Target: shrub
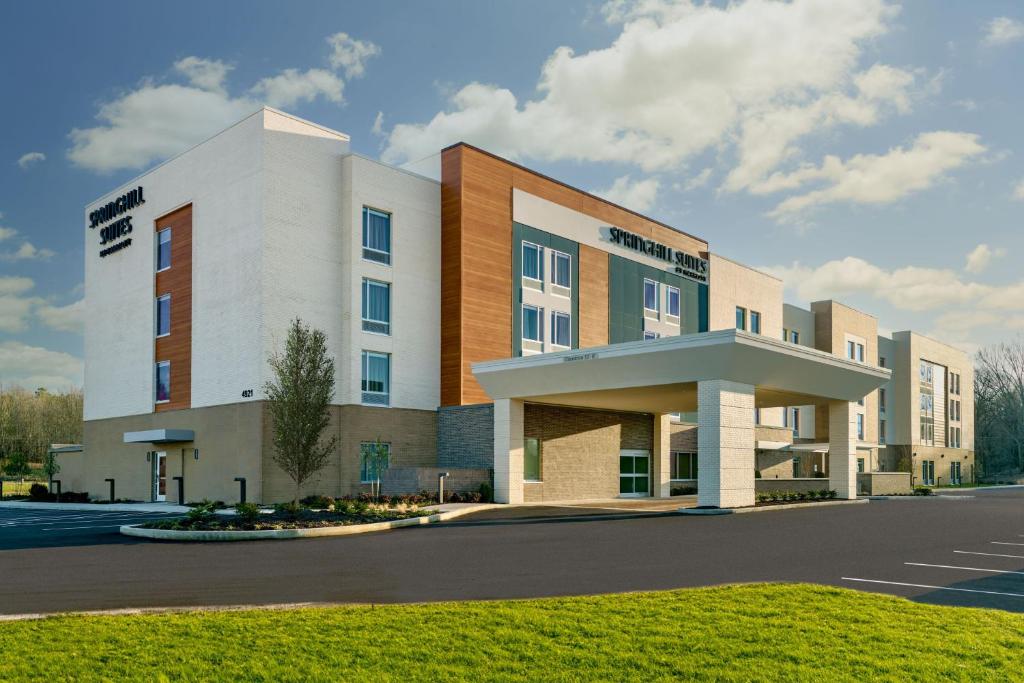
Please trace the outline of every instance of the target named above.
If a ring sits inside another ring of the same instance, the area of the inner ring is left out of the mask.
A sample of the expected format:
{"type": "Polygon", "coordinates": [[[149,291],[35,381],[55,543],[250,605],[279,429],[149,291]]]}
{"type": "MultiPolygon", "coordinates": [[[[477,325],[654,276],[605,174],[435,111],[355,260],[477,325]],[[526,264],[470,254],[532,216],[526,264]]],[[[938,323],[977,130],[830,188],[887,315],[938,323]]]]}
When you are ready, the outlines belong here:
{"type": "Polygon", "coordinates": [[[932,495],[933,492],[931,488],[926,487],[922,486],[918,486],[914,488],[913,494],[919,496],[927,496],[932,495]]]}
{"type": "Polygon", "coordinates": [[[480,484],[479,491],[482,502],[492,502],[493,498],[493,487],[489,483],[485,482],[480,484]]]}
{"type": "Polygon", "coordinates": [[[261,514],[259,505],[254,503],[239,503],[235,505],[235,511],[238,518],[242,523],[249,525],[254,525],[261,514]]]}
{"type": "Polygon", "coordinates": [[[33,483],[29,490],[29,496],[32,501],[42,501],[49,500],[50,496],[47,485],[39,483],[33,483]]]}
{"type": "Polygon", "coordinates": [[[302,505],[291,502],[287,503],[279,503],[274,506],[275,513],[276,513],[290,520],[295,520],[302,514],[302,505]]]}
{"type": "Polygon", "coordinates": [[[755,470],[755,479],[761,479],[762,477],[761,473],[759,470],[755,470]]]}
{"type": "Polygon", "coordinates": [[[336,505],[336,501],[333,497],[325,495],[313,495],[303,498],[299,503],[304,507],[315,509],[333,509],[336,505]]]}
{"type": "Polygon", "coordinates": [[[191,508],[185,517],[193,524],[200,523],[205,523],[213,520],[215,516],[215,503],[210,501],[205,501],[191,508]]]}
{"type": "Polygon", "coordinates": [[[672,496],[683,495],[692,495],[697,493],[697,488],[694,486],[680,486],[678,487],[673,487],[670,492],[672,496]]]}
{"type": "Polygon", "coordinates": [[[835,499],[837,496],[837,491],[835,490],[828,490],[827,493],[829,499],[835,499]]]}
{"type": "Polygon", "coordinates": [[[820,479],[822,478],[826,478],[826,476],[824,472],[820,471],[816,471],[813,476],[820,479]]]}

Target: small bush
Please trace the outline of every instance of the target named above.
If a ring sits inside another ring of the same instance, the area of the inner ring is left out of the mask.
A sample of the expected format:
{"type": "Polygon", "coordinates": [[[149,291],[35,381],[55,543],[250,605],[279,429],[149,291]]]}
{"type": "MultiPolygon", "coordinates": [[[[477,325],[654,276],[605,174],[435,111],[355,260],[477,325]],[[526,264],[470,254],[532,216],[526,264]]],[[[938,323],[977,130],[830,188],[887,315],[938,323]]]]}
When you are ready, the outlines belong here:
{"type": "Polygon", "coordinates": [[[259,519],[261,512],[260,505],[253,503],[237,503],[234,509],[239,520],[245,524],[252,525],[259,519]]]}
{"type": "Polygon", "coordinates": [[[918,486],[914,488],[913,494],[917,496],[928,496],[933,494],[932,489],[927,487],[922,486],[918,486]]]}
{"type": "Polygon", "coordinates": [[[315,509],[323,509],[327,510],[334,509],[336,505],[336,501],[333,497],[325,495],[313,495],[303,498],[299,503],[304,507],[315,509]]]}
{"type": "Polygon", "coordinates": [[[673,496],[682,495],[692,495],[697,493],[697,487],[693,486],[680,486],[671,488],[670,494],[673,496]]]}
{"type": "Polygon", "coordinates": [[[29,496],[32,501],[45,501],[50,499],[50,494],[46,485],[39,483],[33,483],[29,490],[29,496]]]}
{"type": "Polygon", "coordinates": [[[215,504],[211,500],[197,505],[189,510],[186,517],[192,524],[209,522],[215,518],[215,504]]]}
{"type": "Polygon", "coordinates": [[[479,491],[482,502],[492,502],[493,498],[493,488],[489,483],[485,482],[480,484],[479,491]]]}
{"type": "Polygon", "coordinates": [[[813,475],[814,478],[826,478],[826,476],[824,472],[820,471],[816,471],[813,475]]]}
{"type": "Polygon", "coordinates": [[[280,515],[290,520],[298,519],[301,514],[303,509],[301,504],[297,505],[291,501],[286,503],[279,503],[274,506],[275,513],[280,515]]]}

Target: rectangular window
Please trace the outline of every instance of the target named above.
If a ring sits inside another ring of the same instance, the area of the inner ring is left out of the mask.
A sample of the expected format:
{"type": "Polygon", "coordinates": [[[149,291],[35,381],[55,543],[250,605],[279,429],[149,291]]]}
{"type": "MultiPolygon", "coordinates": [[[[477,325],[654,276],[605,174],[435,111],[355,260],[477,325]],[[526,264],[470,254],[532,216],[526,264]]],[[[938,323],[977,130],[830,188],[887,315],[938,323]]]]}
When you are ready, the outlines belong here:
{"type": "Polygon", "coordinates": [[[857,439],[863,441],[865,437],[864,424],[864,415],[859,413],[857,415],[857,439]]]}
{"type": "Polygon", "coordinates": [[[362,330],[373,333],[390,335],[390,284],[364,278],[362,284],[362,330]]]}
{"type": "Polygon", "coordinates": [[[657,339],[660,338],[660,333],[652,331],[644,331],[644,335],[643,337],[644,341],[657,339]]]}
{"type": "Polygon", "coordinates": [[[658,283],[649,279],[645,279],[643,285],[643,305],[646,313],[650,313],[656,316],[659,312],[658,283]]]}
{"type": "Polygon", "coordinates": [[[792,462],[792,478],[801,478],[802,474],[802,466],[801,457],[798,455],[794,455],[792,462]]]}
{"type": "Polygon", "coordinates": [[[157,272],[170,268],[171,264],[171,241],[172,233],[171,228],[166,228],[158,232],[157,241],[157,252],[156,256],[157,272]]]}
{"type": "Polygon", "coordinates": [[[537,342],[543,342],[543,309],[532,305],[522,304],[522,339],[537,342]]]}
{"type": "Polygon", "coordinates": [[[878,391],[879,403],[879,408],[880,412],[885,412],[886,408],[886,392],[884,388],[880,388],[878,391]]]}
{"type": "Polygon", "coordinates": [[[759,408],[755,408],[755,424],[760,425],[761,423],[761,409],[759,408]]]}
{"type": "Polygon", "coordinates": [[[886,444],[886,419],[879,419],[879,444],[886,444]]]}
{"type": "Polygon", "coordinates": [[[746,330],[746,309],[742,307],[736,307],[736,330],[746,330]]]}
{"type": "Polygon", "coordinates": [[[789,337],[789,331],[787,328],[783,328],[782,333],[782,340],[784,341],[788,341],[789,337]]]}
{"type": "Polygon", "coordinates": [[[367,351],[362,351],[361,386],[361,400],[364,405],[387,406],[390,401],[390,354],[367,351]]]}
{"type": "Polygon", "coordinates": [[[170,309],[171,295],[167,294],[157,298],[156,305],[156,336],[159,337],[165,336],[170,334],[170,309]]]}
{"type": "Polygon", "coordinates": [[[566,347],[571,347],[571,318],[569,314],[557,311],[553,311],[551,315],[552,320],[551,327],[552,344],[557,346],[566,347]]]}
{"type": "Polygon", "coordinates": [[[880,356],[879,359],[879,367],[884,368],[886,367],[886,361],[885,357],[880,356]]]}
{"type": "Polygon", "coordinates": [[[798,435],[800,429],[799,418],[800,417],[799,408],[791,408],[791,424],[794,435],[798,435]]]}
{"type": "Polygon", "coordinates": [[[543,248],[538,245],[524,241],[522,244],[522,277],[538,281],[543,280],[543,248]]]}
{"type": "Polygon", "coordinates": [[[865,356],[864,351],[864,345],[859,343],[856,345],[857,351],[857,361],[863,363],[865,356]]]}
{"type": "Polygon", "coordinates": [[[564,253],[552,250],[551,257],[551,275],[552,283],[560,287],[567,288],[571,288],[571,258],[569,254],[564,253]]]}
{"type": "Polygon", "coordinates": [[[761,334],[761,314],[756,311],[750,311],[750,331],[755,334],[761,334]]]}
{"type": "Polygon", "coordinates": [[[680,290],[676,287],[666,285],[667,295],[667,312],[669,316],[680,317],[680,290]]]}
{"type": "Polygon", "coordinates": [[[865,470],[865,458],[857,458],[857,472],[862,474],[865,470]]]}
{"type": "Polygon", "coordinates": [[[363,259],[387,265],[391,265],[391,214],[364,207],[363,209],[362,255],[363,259]]]}
{"type": "Polygon", "coordinates": [[[170,401],[170,361],[161,361],[156,363],[155,374],[155,397],[156,403],[164,403],[170,401]]]}
{"type": "Polygon", "coordinates": [[[670,461],[671,467],[670,478],[673,480],[697,480],[697,453],[693,452],[672,452],[670,461]]]}
{"type": "Polygon", "coordinates": [[[390,460],[391,447],[391,443],[381,443],[380,447],[387,453],[380,459],[375,452],[378,445],[376,442],[362,442],[360,445],[360,482],[365,484],[376,482],[378,478],[378,466],[381,471],[388,468],[390,460]]]}
{"type": "Polygon", "coordinates": [[[856,346],[855,342],[851,341],[847,341],[847,358],[853,360],[855,359],[856,350],[856,346]]]}
{"type": "Polygon", "coordinates": [[[524,441],[524,468],[523,473],[524,481],[531,482],[537,482],[542,481],[541,456],[541,450],[540,441],[535,438],[526,438],[524,441]]]}
{"type": "Polygon", "coordinates": [[[794,330],[790,334],[790,342],[793,344],[800,344],[800,336],[798,331],[794,330]]]}

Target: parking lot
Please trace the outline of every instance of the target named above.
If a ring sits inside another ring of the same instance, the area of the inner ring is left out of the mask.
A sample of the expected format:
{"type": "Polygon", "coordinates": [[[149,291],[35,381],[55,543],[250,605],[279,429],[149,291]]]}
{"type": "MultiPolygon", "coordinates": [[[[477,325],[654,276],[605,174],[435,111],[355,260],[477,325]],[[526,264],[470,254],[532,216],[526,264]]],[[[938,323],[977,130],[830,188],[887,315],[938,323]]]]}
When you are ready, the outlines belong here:
{"type": "Polygon", "coordinates": [[[538,508],[506,508],[435,525],[341,538],[201,544],[151,542],[118,536],[117,526],[165,515],[150,513],[0,510],[0,614],[131,608],[302,603],[378,603],[535,597],[665,589],[743,582],[809,582],[898,595],[927,603],[990,607],[1024,613],[1024,488],[976,490],[953,495],[709,517],[698,517],[646,511],[629,514],[566,509],[548,515],[538,508]]]}

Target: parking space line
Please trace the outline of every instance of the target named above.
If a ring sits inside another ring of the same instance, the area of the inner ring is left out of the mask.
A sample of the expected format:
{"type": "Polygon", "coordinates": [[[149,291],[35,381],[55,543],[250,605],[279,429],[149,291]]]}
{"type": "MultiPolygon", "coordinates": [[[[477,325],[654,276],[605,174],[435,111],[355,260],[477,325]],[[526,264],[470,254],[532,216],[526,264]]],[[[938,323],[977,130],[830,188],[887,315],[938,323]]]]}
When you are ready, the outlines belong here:
{"type": "Polygon", "coordinates": [[[904,565],[937,568],[984,572],[1002,574],[1011,574],[1024,576],[1024,572],[1016,571],[991,569],[945,565],[909,562],[905,562],[904,565]]]}
{"type": "Polygon", "coordinates": [[[899,586],[920,588],[980,594],[1015,597],[1024,598],[1024,594],[1016,593],[960,588],[939,586],[911,583],[869,579],[850,577],[841,577],[843,580],[848,581],[870,583],[899,586]]]}
{"type": "Polygon", "coordinates": [[[1011,558],[1024,559],[1024,555],[1016,555],[1006,554],[990,553],[971,551],[954,550],[953,553],[985,556],[1011,558]]]}
{"type": "Polygon", "coordinates": [[[993,541],[990,543],[994,544],[1005,545],[1020,546],[1024,546],[1024,543],[1006,542],[993,541]]]}

